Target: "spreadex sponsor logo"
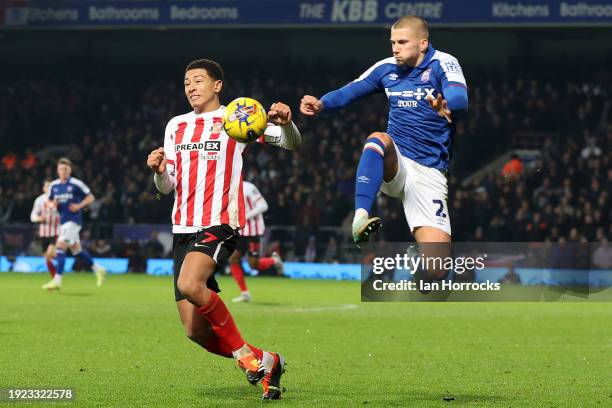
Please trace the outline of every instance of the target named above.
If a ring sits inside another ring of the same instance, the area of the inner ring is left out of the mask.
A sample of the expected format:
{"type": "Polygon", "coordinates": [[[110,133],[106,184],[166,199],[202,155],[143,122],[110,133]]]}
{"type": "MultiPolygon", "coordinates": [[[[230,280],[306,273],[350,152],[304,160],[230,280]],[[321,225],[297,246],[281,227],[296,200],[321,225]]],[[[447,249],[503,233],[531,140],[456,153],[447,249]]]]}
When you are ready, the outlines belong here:
{"type": "Polygon", "coordinates": [[[221,149],[221,145],[220,141],[216,140],[210,141],[211,140],[202,142],[194,143],[189,143],[179,144],[175,145],[175,152],[188,151],[199,150],[203,150],[211,152],[219,152],[221,149]]]}

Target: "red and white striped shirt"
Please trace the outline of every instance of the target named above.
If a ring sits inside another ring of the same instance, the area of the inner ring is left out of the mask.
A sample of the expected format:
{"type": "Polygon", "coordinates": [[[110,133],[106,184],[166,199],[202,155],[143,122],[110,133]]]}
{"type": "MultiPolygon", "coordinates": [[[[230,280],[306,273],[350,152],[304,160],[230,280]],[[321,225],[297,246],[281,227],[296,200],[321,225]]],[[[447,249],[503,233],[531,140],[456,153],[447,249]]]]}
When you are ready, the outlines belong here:
{"type": "MultiPolygon", "coordinates": [[[[242,170],[243,165],[242,154],[247,145],[235,141],[227,136],[222,128],[224,105],[214,111],[198,114],[191,112],[172,118],[166,127],[164,149],[167,160],[166,172],[154,176],[155,183],[159,191],[166,194],[174,189],[175,199],[172,213],[173,233],[193,233],[204,228],[217,225],[227,224],[236,229],[240,229],[245,226],[246,216],[242,170]]],[[[294,123],[282,126],[269,124],[264,134],[257,142],[292,150],[300,145],[302,138],[294,123]]]]}
{"type": "Polygon", "coordinates": [[[268,209],[267,203],[255,185],[247,181],[243,181],[246,206],[246,224],[240,234],[244,236],[262,236],[265,230],[265,225],[263,217],[263,213],[268,209]]]}
{"type": "Polygon", "coordinates": [[[39,237],[57,237],[59,234],[59,230],[60,220],[58,210],[54,207],[50,207],[47,205],[48,199],[48,195],[44,193],[36,197],[30,217],[32,222],[37,222],[38,217],[42,217],[43,221],[39,223],[39,237]]]}
{"type": "Polygon", "coordinates": [[[235,141],[227,136],[222,127],[224,106],[216,110],[200,114],[193,112],[177,116],[170,120],[166,128],[164,150],[168,161],[167,172],[174,179],[175,199],[172,213],[173,233],[193,233],[205,227],[223,224],[228,224],[234,228],[241,228],[245,222],[245,206],[242,179],[242,154],[246,145],[235,141]]]}

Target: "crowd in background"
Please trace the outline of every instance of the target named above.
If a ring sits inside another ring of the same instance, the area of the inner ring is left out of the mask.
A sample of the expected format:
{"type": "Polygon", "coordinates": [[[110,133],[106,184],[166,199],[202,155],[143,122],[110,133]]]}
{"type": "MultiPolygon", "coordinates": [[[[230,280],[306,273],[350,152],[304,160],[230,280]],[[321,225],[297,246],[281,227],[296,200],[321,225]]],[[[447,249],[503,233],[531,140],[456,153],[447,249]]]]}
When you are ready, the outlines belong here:
{"type": "MultiPolygon", "coordinates": [[[[612,119],[609,78],[551,83],[536,79],[486,80],[475,78],[469,82],[470,111],[457,126],[449,182],[449,205],[454,241],[599,241],[611,236],[610,192],[612,188],[612,119]],[[541,152],[540,158],[518,171],[501,173],[498,168],[463,183],[465,177],[479,169],[499,155],[517,146],[515,134],[543,134],[534,148],[541,152]]],[[[163,144],[163,131],[170,117],[188,111],[180,76],[173,79],[153,79],[138,84],[74,78],[61,81],[29,80],[0,85],[0,161],[0,224],[28,222],[31,208],[45,178],[55,178],[55,163],[60,156],[67,156],[74,162],[73,175],[89,184],[97,200],[86,213],[85,224],[95,237],[110,238],[112,223],[169,223],[172,198],[157,195],[145,160],[149,151],[163,144]]],[[[344,84],[333,75],[313,75],[322,67],[297,65],[287,68],[292,77],[250,74],[238,77],[235,70],[227,66],[222,101],[227,102],[236,96],[252,96],[267,105],[280,100],[289,104],[305,141],[297,153],[254,144],[245,151],[245,179],[256,183],[269,203],[266,224],[295,226],[293,236],[296,258],[332,261],[343,259],[338,246],[344,238],[322,227],[350,225],[353,206],[354,177],[364,139],[370,132],[385,129],[387,106],[384,95],[373,96],[346,109],[312,119],[303,117],[296,109],[303,94],[319,95],[344,84]]],[[[383,219],[382,240],[401,241],[411,239],[400,202],[380,196],[376,211],[383,219]]],[[[352,66],[325,67],[325,72],[360,72],[352,66]]],[[[281,234],[272,238],[282,241],[288,238],[281,234]]]]}

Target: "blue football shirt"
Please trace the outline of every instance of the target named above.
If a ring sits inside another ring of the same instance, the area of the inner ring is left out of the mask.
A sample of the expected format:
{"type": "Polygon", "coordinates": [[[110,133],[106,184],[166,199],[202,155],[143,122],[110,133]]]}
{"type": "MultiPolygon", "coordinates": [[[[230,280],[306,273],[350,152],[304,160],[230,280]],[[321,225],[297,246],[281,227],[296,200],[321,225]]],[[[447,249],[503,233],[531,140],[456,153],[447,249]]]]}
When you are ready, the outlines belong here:
{"type": "Polygon", "coordinates": [[[79,225],[82,225],[82,210],[75,212],[70,211],[69,206],[73,203],[80,203],[85,197],[91,193],[90,189],[85,183],[78,179],[71,177],[68,180],[64,181],[57,179],[50,184],[49,193],[49,200],[56,200],[58,204],[57,208],[60,216],[60,224],[64,224],[71,221],[79,225]]]}
{"type": "Polygon", "coordinates": [[[384,59],[376,63],[355,80],[342,88],[324,95],[321,99],[325,109],[342,108],[359,97],[383,91],[388,98],[389,112],[387,132],[396,144],[401,154],[425,166],[445,170],[449,167],[450,149],[455,131],[455,123],[449,123],[432,109],[426,98],[430,95],[435,98],[440,94],[447,100],[449,109],[453,112],[467,110],[467,85],[460,65],[457,59],[451,55],[436,50],[430,45],[422,62],[416,67],[399,66],[393,57],[384,59]]]}

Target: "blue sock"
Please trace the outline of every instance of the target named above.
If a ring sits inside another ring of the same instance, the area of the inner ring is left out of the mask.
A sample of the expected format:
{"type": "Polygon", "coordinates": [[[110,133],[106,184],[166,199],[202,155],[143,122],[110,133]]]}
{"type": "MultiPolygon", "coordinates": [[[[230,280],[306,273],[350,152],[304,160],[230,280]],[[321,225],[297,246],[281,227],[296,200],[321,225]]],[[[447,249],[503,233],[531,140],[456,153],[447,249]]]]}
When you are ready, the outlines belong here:
{"type": "Polygon", "coordinates": [[[384,164],[384,151],[385,147],[382,141],[377,138],[371,138],[367,140],[358,165],[356,177],[355,209],[362,208],[370,213],[383,180],[384,164]]]}
{"type": "Polygon", "coordinates": [[[75,254],[75,256],[85,262],[86,265],[89,270],[93,265],[93,260],[90,254],[84,249],[83,249],[77,254],[75,254]]]}
{"type": "Polygon", "coordinates": [[[60,249],[57,249],[56,252],[56,257],[55,257],[57,264],[56,268],[56,272],[58,275],[62,275],[64,270],[66,256],[64,251],[60,249]]]}

